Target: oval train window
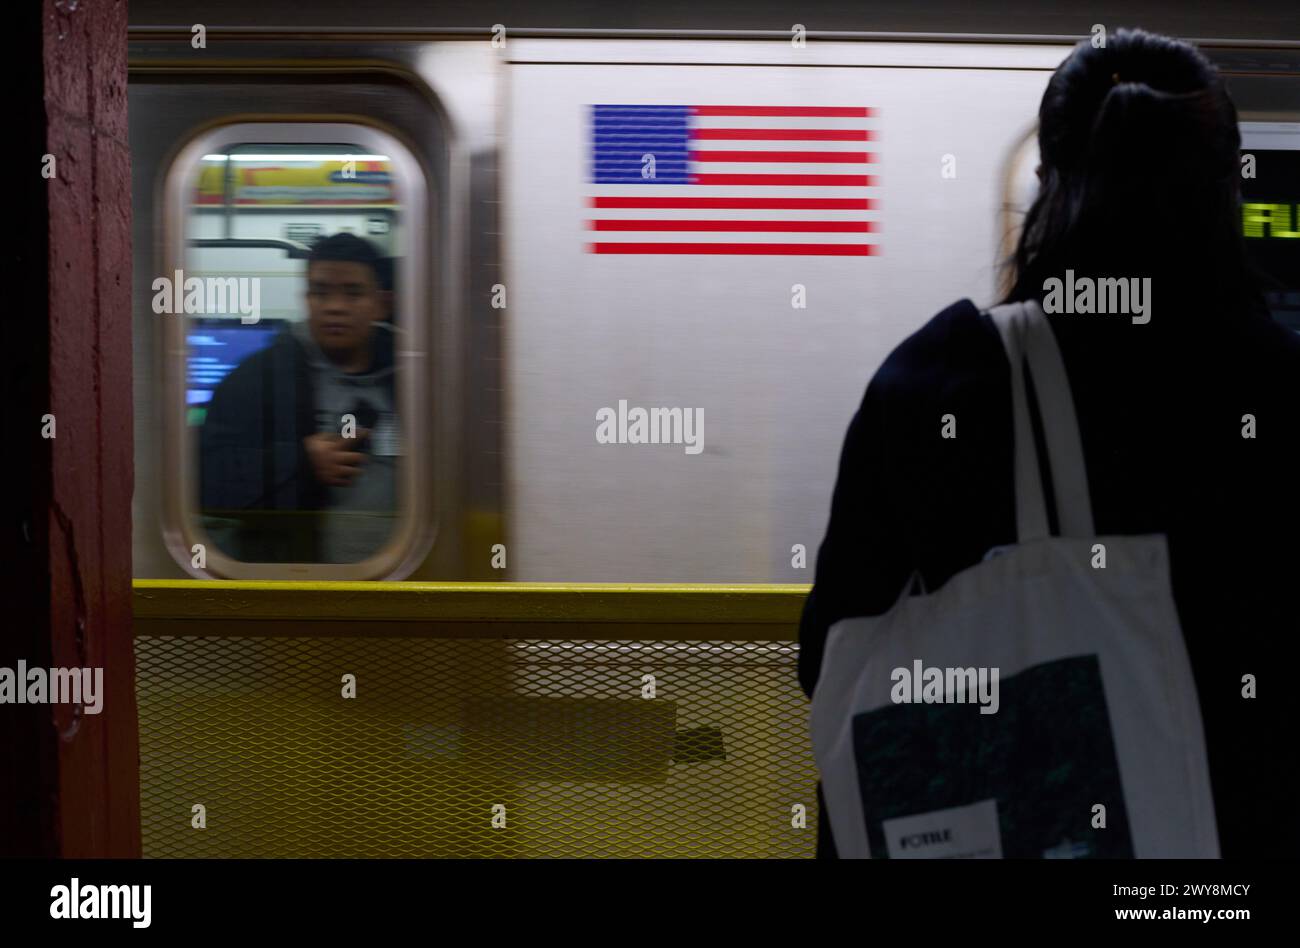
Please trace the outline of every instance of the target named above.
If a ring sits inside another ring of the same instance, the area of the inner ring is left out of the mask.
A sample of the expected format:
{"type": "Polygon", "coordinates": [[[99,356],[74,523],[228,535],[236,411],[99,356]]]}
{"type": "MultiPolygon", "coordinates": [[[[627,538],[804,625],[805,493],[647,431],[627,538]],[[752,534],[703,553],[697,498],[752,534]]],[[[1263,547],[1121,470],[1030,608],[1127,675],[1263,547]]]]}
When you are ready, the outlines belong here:
{"type": "Polygon", "coordinates": [[[261,124],[226,127],[190,143],[173,165],[168,184],[168,265],[151,286],[153,311],[168,324],[170,425],[169,466],[179,487],[172,519],[181,535],[172,552],[194,573],[232,577],[373,578],[390,574],[423,540],[421,527],[429,521],[423,482],[428,439],[418,411],[424,388],[410,367],[422,365],[426,298],[422,236],[426,188],[418,166],[395,141],[373,130],[353,126],[261,124]]]}

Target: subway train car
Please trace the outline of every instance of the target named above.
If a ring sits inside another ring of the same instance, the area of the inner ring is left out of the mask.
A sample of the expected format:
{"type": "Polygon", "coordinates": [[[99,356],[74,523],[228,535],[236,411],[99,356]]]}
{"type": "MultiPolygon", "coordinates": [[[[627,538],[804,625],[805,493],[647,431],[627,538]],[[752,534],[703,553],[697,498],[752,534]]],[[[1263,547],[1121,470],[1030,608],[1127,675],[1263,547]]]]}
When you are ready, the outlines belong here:
{"type": "MultiPolygon", "coordinates": [[[[901,37],[683,39],[495,33],[447,38],[410,33],[222,31],[197,49],[195,35],[137,27],[131,34],[130,112],[135,204],[136,483],[134,557],[136,577],[707,582],[808,581],[826,516],[839,445],[867,380],[892,348],[938,310],[967,294],[984,306],[997,299],[1001,263],[1035,182],[1034,116],[1046,79],[1070,47],[1059,40],[979,42],[901,37]],[[304,315],[304,256],[312,239],[344,230],[371,239],[391,270],[402,442],[397,511],[385,542],[362,560],[330,563],[247,560],[223,538],[224,520],[199,510],[197,445],[207,399],[230,368],[304,315]],[[257,319],[207,292],[200,308],[158,279],[179,278],[260,287],[257,319]],[[636,438],[638,411],[663,422],[665,443],[636,449],[610,440],[636,438]]],[[[1242,111],[1247,148],[1264,151],[1247,194],[1270,206],[1245,227],[1261,258],[1283,281],[1273,299],[1295,319],[1295,155],[1300,128],[1297,51],[1210,44],[1242,111]]],[[[1158,208],[1143,223],[1160,240],[1158,208]]]]}
{"type": "MultiPolygon", "coordinates": [[[[962,296],[986,307],[999,299],[1004,260],[1035,186],[1037,108],[1049,75],[1082,36],[517,29],[212,28],[141,24],[131,28],[129,100],[134,199],[135,494],[134,533],[145,854],[150,855],[812,855],[816,835],[789,833],[791,803],[815,809],[815,781],[788,632],[816,563],[844,432],[876,367],[901,340],[962,296]],[[305,319],[306,261],[316,240],[340,232],[365,237],[377,250],[395,356],[395,417],[388,432],[397,503],[377,543],[361,557],[251,556],[241,536],[284,529],[293,512],[266,512],[261,522],[202,501],[201,441],[215,391],[239,364],[305,319]],[[392,587],[297,590],[279,612],[253,612],[237,593],[162,590],[181,579],[770,584],[784,632],[749,637],[741,627],[769,622],[722,593],[640,619],[636,633],[579,631],[547,641],[517,631],[534,606],[521,599],[507,634],[428,637],[408,615],[369,638],[355,622],[387,609],[392,587]],[[364,715],[340,725],[311,669],[343,667],[384,691],[364,715]],[[199,785],[211,810],[226,804],[226,832],[200,838],[172,819],[199,785]],[[456,817],[501,800],[529,816],[509,843],[456,817]],[[675,682],[672,702],[613,701],[650,666],[675,682]],[[191,637],[176,634],[166,596],[187,596],[191,637]],[[314,816],[285,825],[267,815],[294,810],[314,816]]],[[[1277,317],[1300,329],[1300,42],[1199,41],[1228,77],[1257,174],[1245,182],[1244,229],[1277,317]]],[[[1161,240],[1161,209],[1147,208],[1133,222],[1161,240]]]]}

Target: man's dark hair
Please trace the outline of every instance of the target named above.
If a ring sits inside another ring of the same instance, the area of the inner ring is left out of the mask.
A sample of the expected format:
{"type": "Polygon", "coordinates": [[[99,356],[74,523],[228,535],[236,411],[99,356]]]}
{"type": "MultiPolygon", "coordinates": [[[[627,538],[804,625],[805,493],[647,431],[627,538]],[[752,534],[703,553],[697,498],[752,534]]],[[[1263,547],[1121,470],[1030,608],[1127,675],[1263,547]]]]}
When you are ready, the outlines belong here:
{"type": "Polygon", "coordinates": [[[380,254],[370,242],[348,232],[340,232],[318,240],[313,244],[307,260],[308,271],[312,263],[328,261],[333,262],[357,262],[368,266],[374,274],[376,285],[383,289],[384,283],[380,254]]]}

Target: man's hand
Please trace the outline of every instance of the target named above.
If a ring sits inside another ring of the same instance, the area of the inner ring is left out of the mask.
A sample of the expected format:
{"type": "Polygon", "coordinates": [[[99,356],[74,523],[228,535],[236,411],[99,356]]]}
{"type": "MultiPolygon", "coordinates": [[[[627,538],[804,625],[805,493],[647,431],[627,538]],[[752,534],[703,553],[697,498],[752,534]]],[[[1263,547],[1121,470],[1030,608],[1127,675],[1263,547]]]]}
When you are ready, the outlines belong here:
{"type": "Polygon", "coordinates": [[[356,450],[369,434],[369,429],[358,429],[354,438],[346,439],[340,435],[328,432],[317,433],[304,439],[304,446],[311,461],[314,473],[318,481],[325,485],[339,487],[349,486],[359,472],[366,455],[356,450]]]}

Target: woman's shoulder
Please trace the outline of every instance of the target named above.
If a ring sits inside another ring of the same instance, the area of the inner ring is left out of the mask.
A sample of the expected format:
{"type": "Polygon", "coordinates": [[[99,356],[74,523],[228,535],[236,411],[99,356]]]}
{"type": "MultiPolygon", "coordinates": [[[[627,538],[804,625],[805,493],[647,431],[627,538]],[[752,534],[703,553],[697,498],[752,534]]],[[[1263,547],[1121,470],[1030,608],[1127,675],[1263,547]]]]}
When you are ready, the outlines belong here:
{"type": "Polygon", "coordinates": [[[1001,341],[992,323],[970,299],[963,298],[940,311],[896,346],[877,371],[870,388],[883,396],[927,392],[937,394],[975,375],[984,375],[991,371],[1001,372],[1001,362],[1004,358],[1001,341]]]}

